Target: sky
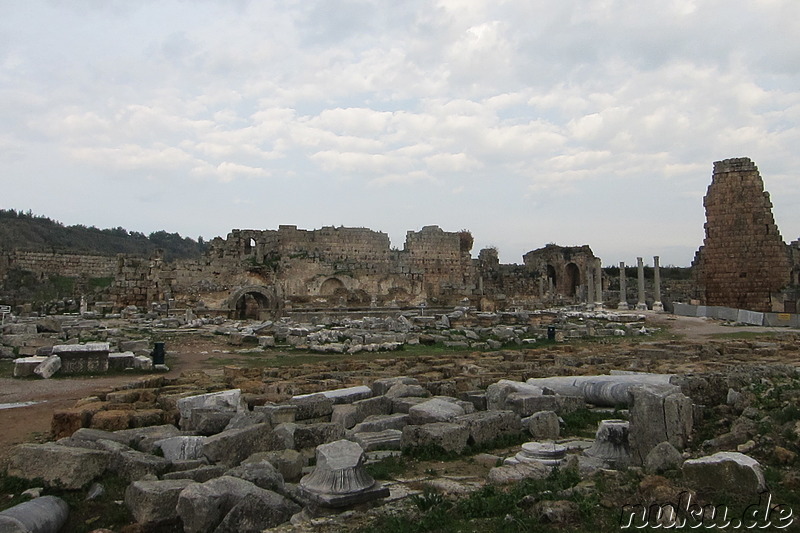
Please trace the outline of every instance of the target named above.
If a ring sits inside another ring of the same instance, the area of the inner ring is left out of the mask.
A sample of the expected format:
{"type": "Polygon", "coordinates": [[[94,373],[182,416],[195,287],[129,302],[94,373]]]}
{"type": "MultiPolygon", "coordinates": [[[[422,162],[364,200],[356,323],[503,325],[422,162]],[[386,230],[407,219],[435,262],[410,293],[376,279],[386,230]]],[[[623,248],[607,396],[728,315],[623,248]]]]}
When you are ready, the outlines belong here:
{"type": "Polygon", "coordinates": [[[366,227],[389,234],[393,248],[403,248],[406,232],[435,224],[447,231],[471,230],[475,240],[473,256],[485,247],[496,246],[504,263],[522,263],[522,255],[552,242],[566,247],[588,244],[605,265],[660,256],[662,265],[688,266],[704,238],[704,198],[716,160],[747,156],[757,164],[772,199],[775,219],[786,243],[800,237],[800,3],[796,0],[402,0],[191,0],[0,0],[0,208],[28,211],[65,223],[150,233],[159,230],[209,240],[235,229],[274,229],[286,223],[310,230],[327,226],[366,227]]]}

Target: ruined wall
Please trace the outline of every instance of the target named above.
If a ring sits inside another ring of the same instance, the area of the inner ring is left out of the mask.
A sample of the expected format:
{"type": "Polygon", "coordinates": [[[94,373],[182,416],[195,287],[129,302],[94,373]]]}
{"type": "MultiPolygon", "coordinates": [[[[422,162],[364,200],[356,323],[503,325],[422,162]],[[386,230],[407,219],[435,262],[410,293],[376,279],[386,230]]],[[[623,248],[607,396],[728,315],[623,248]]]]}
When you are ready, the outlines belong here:
{"type": "Polygon", "coordinates": [[[580,297],[586,283],[586,276],[591,266],[593,272],[596,257],[588,245],[565,247],[549,244],[544,247],[527,253],[523,257],[524,265],[545,280],[547,284],[544,288],[545,295],[551,297],[559,296],[569,298],[580,297]]]}
{"type": "Polygon", "coordinates": [[[3,253],[4,258],[0,263],[0,277],[4,276],[6,271],[12,269],[19,269],[33,272],[42,277],[53,275],[68,277],[76,277],[101,278],[114,276],[117,265],[117,257],[61,253],[22,251],[16,250],[3,253]]]}
{"type": "Polygon", "coordinates": [[[694,265],[696,278],[706,305],[721,306],[767,312],[784,310],[784,303],[780,291],[791,283],[791,270],[789,250],[774,222],[771,202],[756,165],[747,157],[715,162],[711,184],[704,199],[707,220],[703,245],[696,255],[694,265]]]}

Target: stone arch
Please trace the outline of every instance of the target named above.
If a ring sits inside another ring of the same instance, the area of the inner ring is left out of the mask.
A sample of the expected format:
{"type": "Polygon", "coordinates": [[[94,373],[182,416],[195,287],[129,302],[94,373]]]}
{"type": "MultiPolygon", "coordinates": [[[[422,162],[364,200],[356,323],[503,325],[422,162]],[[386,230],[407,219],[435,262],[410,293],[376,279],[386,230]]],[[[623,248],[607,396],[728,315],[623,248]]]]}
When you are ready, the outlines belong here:
{"type": "Polygon", "coordinates": [[[556,289],[557,285],[557,276],[555,267],[551,264],[547,264],[546,269],[546,276],[548,280],[550,288],[556,289]]]}
{"type": "Polygon", "coordinates": [[[576,295],[577,288],[580,284],[580,268],[573,262],[571,262],[566,265],[565,269],[566,295],[571,297],[576,295]]]}
{"type": "Polygon", "coordinates": [[[333,296],[343,291],[347,291],[345,284],[339,279],[335,277],[327,278],[320,286],[319,291],[319,296],[333,296]]]}
{"type": "Polygon", "coordinates": [[[228,309],[229,317],[235,319],[246,319],[262,320],[276,316],[277,311],[277,300],[274,290],[259,286],[248,286],[237,289],[232,293],[228,300],[228,309]]]}

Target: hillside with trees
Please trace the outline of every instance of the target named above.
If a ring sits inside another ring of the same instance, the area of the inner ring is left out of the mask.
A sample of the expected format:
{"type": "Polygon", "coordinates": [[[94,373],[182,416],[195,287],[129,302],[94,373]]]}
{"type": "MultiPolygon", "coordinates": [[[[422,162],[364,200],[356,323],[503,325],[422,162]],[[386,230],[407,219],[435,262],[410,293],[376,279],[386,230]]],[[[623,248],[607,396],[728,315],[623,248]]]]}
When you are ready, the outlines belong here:
{"type": "Polygon", "coordinates": [[[109,229],[99,229],[93,226],[74,225],[68,226],[44,216],[34,215],[31,211],[25,212],[13,210],[0,209],[0,250],[21,250],[80,253],[94,255],[108,255],[125,254],[143,257],[148,257],[157,249],[163,249],[165,260],[184,259],[200,257],[208,246],[201,237],[196,240],[161,230],[148,235],[138,232],[130,232],[121,227],[109,229]]]}

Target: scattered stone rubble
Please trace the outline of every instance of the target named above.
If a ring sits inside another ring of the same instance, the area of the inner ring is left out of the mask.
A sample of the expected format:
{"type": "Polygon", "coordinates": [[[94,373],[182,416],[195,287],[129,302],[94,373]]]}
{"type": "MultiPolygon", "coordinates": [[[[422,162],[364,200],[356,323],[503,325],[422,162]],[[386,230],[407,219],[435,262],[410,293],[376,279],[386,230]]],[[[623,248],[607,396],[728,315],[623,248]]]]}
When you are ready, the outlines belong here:
{"type": "Polygon", "coordinates": [[[154,363],[148,339],[130,338],[132,327],[139,337],[165,331],[189,332],[204,331],[226,336],[231,345],[265,349],[301,350],[322,353],[356,354],[362,352],[388,352],[419,344],[439,344],[452,349],[496,350],[506,346],[533,345],[553,335],[556,341],[582,337],[642,335],[653,331],[644,326],[644,315],[556,310],[528,312],[475,313],[466,308],[457,308],[451,313],[428,317],[416,313],[394,317],[350,319],[331,319],[323,324],[297,323],[288,318],[257,323],[229,321],[221,318],[163,317],[156,314],[139,316],[131,310],[125,315],[138,318],[123,320],[117,316],[102,320],[68,316],[17,318],[2,328],[0,357],[13,358],[15,363],[14,377],[22,377],[101,373],[111,370],[170,370],[166,365],[154,363]]]}
{"type": "MultiPolygon", "coordinates": [[[[371,383],[319,390],[331,379],[316,379],[316,391],[298,394],[278,402],[239,388],[204,392],[248,377],[249,370],[227,368],[221,380],[197,375],[179,380],[156,376],[81,402],[73,409],[54,414],[53,425],[56,443],[18,445],[9,458],[8,474],[27,479],[40,478],[47,485],[81,490],[109,471],[130,482],[124,501],[139,524],[144,528],[181,520],[185,531],[240,531],[245,523],[255,531],[285,523],[312,519],[322,508],[343,509],[391,497],[400,488],[376,483],[363,469],[367,456],[434,444],[451,452],[462,452],[470,445],[486,443],[502,435],[519,435],[535,426],[534,421],[588,406],[587,399],[596,390],[587,386],[575,396],[563,396],[534,378],[526,382],[502,378],[484,388],[443,395],[441,381],[402,376],[372,379],[371,383]],[[98,425],[93,422],[101,413],[128,413],[124,423],[115,423],[117,415],[106,415],[98,425]],[[161,406],[158,416],[152,417],[147,402],[161,406]],[[86,428],[82,408],[93,413],[86,428]],[[102,411],[96,403],[120,408],[102,411]],[[316,455],[316,467],[307,466],[316,455]]],[[[736,381],[718,376],[669,376],[676,384],[651,382],[665,378],[655,374],[626,374],[623,383],[635,377],[640,383],[628,391],[630,421],[609,420],[601,422],[595,442],[560,441],[556,430],[549,440],[528,442],[514,456],[489,472],[487,483],[507,483],[530,477],[546,477],[553,466],[573,462],[584,476],[601,468],[622,468],[630,462],[658,470],[666,465],[683,470],[686,479],[702,483],[713,477],[745,491],[755,491],[765,486],[757,461],[740,453],[719,454],[683,462],[692,429],[693,403],[716,397],[727,402],[727,393],[698,388],[698,380],[707,384],[719,377],[721,387],[736,381]]],[[[615,380],[617,376],[589,376],[586,382],[615,380]]]]}
{"type": "MultiPolygon", "coordinates": [[[[712,451],[731,452],[754,436],[745,414],[717,441],[692,442],[693,423],[705,408],[729,404],[746,413],[747,405],[743,384],[778,373],[795,373],[794,368],[748,367],[744,365],[731,371],[676,374],[663,371],[662,364],[679,353],[691,360],[723,353],[733,359],[797,350],[796,342],[689,345],[668,341],[639,345],[614,359],[613,368],[626,364],[637,372],[615,372],[604,358],[568,345],[551,344],[535,349],[457,352],[450,356],[340,361],[311,366],[257,369],[225,368],[216,373],[191,373],[176,379],[157,374],[77,402],[73,408],[54,412],[52,429],[56,442],[18,445],[9,457],[8,474],[27,479],[41,478],[46,485],[82,490],[109,472],[129,482],[124,502],[142,528],[180,521],[186,531],[257,531],[286,523],[312,519],[324,508],[340,510],[409,494],[402,484],[378,484],[363,471],[364,462],[401,450],[433,445],[456,454],[504,435],[532,437],[502,465],[491,468],[484,482],[500,484],[548,475],[554,464],[575,466],[583,476],[605,468],[644,467],[649,473],[681,468],[687,482],[698,483],[713,477],[742,491],[758,490],[764,485],[758,462],[742,453],[707,455],[712,451]],[[584,407],[613,406],[627,413],[628,421],[616,421],[613,413],[600,425],[595,440],[560,439],[559,417],[584,407]],[[574,376],[584,364],[607,374],[574,376]]],[[[257,337],[270,324],[252,327],[257,337]]],[[[131,351],[148,349],[142,343],[131,351]]]]}

